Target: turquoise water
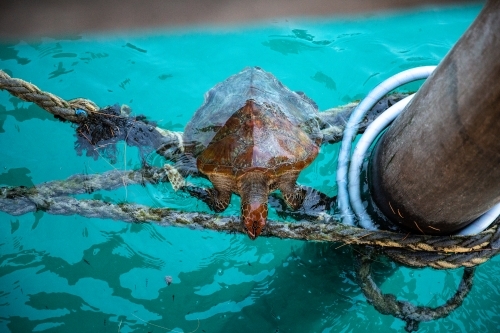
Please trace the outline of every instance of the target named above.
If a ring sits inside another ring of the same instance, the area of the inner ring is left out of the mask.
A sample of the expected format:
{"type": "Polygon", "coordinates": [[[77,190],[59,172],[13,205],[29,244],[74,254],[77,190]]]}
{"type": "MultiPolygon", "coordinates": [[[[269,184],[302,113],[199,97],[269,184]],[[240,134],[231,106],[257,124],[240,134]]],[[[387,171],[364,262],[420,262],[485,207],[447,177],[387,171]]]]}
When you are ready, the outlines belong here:
{"type": "MultiPolygon", "coordinates": [[[[0,212],[0,332],[260,332],[402,332],[404,325],[402,321],[378,313],[365,299],[355,281],[351,248],[347,246],[265,238],[250,241],[247,236],[143,224],[134,225],[117,221],[85,218],[78,216],[54,216],[39,212],[16,217],[0,212]],[[167,286],[164,277],[172,276],[172,284],[167,286]]],[[[118,103],[130,105],[134,112],[144,114],[164,128],[181,131],[190,117],[202,103],[204,93],[218,82],[248,66],[259,66],[272,73],[291,89],[303,91],[317,103],[322,110],[359,99],[384,79],[402,70],[417,66],[438,64],[479,12],[480,6],[425,8],[416,12],[365,15],[320,20],[282,19],[253,26],[185,29],[100,35],[83,34],[69,38],[42,38],[37,41],[0,42],[0,68],[64,98],[86,97],[101,106],[118,103]]],[[[137,149],[121,147],[116,162],[76,155],[74,148],[75,136],[71,125],[58,122],[38,107],[0,92],[0,186],[29,186],[78,174],[138,168],[141,162],[137,149]]],[[[421,324],[420,332],[497,332],[500,328],[499,260],[495,258],[477,269],[474,287],[462,306],[448,317],[434,322],[421,324]]],[[[438,306],[453,296],[463,270],[440,271],[404,268],[383,258],[374,263],[374,277],[384,291],[421,305],[438,306]]],[[[203,203],[171,191],[167,184],[154,187],[131,186],[94,195],[115,202],[134,202],[193,210],[207,209],[203,203]]],[[[323,147],[317,161],[301,174],[300,182],[334,195],[337,145],[323,147]]],[[[227,213],[238,214],[238,204],[235,198],[227,213]]],[[[416,90],[418,83],[404,89],[416,90]]]]}

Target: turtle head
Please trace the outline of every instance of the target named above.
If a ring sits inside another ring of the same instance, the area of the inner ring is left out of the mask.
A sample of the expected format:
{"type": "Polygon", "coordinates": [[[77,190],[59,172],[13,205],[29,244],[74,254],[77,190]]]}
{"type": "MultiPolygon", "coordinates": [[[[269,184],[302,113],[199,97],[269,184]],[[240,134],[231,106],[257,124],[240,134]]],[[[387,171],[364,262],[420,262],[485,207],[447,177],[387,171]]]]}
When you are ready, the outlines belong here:
{"type": "Polygon", "coordinates": [[[255,202],[251,203],[242,204],[241,209],[243,224],[245,230],[249,237],[253,240],[257,238],[260,235],[266,224],[268,212],[267,202],[255,202]]]}

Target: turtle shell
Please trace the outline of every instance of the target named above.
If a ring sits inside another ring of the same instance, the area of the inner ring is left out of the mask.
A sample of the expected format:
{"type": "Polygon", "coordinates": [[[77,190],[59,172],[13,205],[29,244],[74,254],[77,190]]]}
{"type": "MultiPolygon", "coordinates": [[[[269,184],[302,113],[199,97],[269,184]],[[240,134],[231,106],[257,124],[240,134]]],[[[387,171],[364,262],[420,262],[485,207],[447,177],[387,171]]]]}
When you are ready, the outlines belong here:
{"type": "Polygon", "coordinates": [[[250,67],[218,84],[205,95],[205,101],[187,125],[184,134],[184,144],[186,153],[196,157],[198,169],[205,174],[216,173],[231,174],[237,176],[252,168],[260,168],[278,175],[286,171],[303,169],[316,157],[322,137],[319,127],[317,106],[303,94],[295,93],[284,86],[271,74],[257,67],[250,67]]]}

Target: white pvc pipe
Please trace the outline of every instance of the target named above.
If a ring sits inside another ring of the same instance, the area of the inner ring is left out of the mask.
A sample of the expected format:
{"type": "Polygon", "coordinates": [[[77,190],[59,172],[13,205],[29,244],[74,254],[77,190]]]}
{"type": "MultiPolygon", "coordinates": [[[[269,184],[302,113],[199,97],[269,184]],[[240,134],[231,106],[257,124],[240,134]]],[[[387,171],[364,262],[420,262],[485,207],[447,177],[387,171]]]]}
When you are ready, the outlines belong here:
{"type": "MultiPolygon", "coordinates": [[[[369,125],[355,147],[348,170],[348,198],[360,225],[366,229],[376,230],[377,229],[362,203],[360,185],[360,174],[364,159],[367,152],[372,144],[378,136],[405,108],[415,95],[413,94],[403,99],[386,110],[369,125]]],[[[455,234],[464,236],[473,235],[482,232],[492,224],[500,215],[500,203],[498,203],[473,222],[455,234]]]]}
{"type": "Polygon", "coordinates": [[[380,133],[399,115],[414,96],[413,94],[396,103],[386,110],[369,125],[355,147],[350,164],[348,177],[348,192],[351,205],[358,219],[358,223],[364,228],[373,230],[377,229],[369,215],[366,212],[361,199],[360,188],[360,174],[365,156],[371,145],[380,133]]]}
{"type": "Polygon", "coordinates": [[[343,224],[354,225],[353,213],[349,203],[349,196],[347,186],[347,177],[351,150],[352,142],[356,135],[361,121],[366,114],[375,104],[379,100],[388,93],[401,85],[417,80],[427,78],[437,66],[424,66],[407,70],[399,73],[387,79],[372,90],[361,102],[352,113],[346,125],[343,135],[342,145],[339,153],[339,157],[337,169],[338,203],[343,224]]]}
{"type": "Polygon", "coordinates": [[[500,203],[498,203],[485,213],[463,229],[456,233],[456,235],[466,236],[475,234],[479,233],[483,231],[487,228],[497,219],[500,214],[500,203]]]}

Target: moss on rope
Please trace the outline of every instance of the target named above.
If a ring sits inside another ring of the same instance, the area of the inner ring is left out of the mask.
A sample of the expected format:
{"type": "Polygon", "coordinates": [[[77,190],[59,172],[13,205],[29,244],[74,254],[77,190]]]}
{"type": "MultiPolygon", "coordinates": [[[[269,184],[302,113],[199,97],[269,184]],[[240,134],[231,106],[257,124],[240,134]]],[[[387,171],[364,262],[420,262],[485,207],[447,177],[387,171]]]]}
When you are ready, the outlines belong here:
{"type": "MultiPolygon", "coordinates": [[[[90,193],[99,190],[110,190],[129,185],[165,182],[167,178],[165,169],[144,166],[141,170],[125,171],[115,170],[96,175],[74,175],[65,180],[48,182],[34,187],[8,187],[0,188],[0,210],[15,215],[42,210],[50,214],[63,215],[77,214],[83,216],[110,219],[136,223],[153,222],[162,226],[188,226],[194,228],[243,233],[239,217],[193,212],[182,212],[167,208],[156,208],[130,203],[115,204],[96,200],[80,200],[70,196],[75,194],[90,193]]],[[[346,244],[372,246],[382,251],[395,260],[414,267],[423,267],[428,266],[440,269],[462,267],[473,267],[486,261],[499,252],[500,232],[497,224],[479,234],[471,236],[438,236],[407,234],[381,230],[373,231],[341,224],[336,217],[324,213],[313,219],[292,222],[270,221],[262,236],[307,240],[312,241],[341,242],[346,244]]]]}

